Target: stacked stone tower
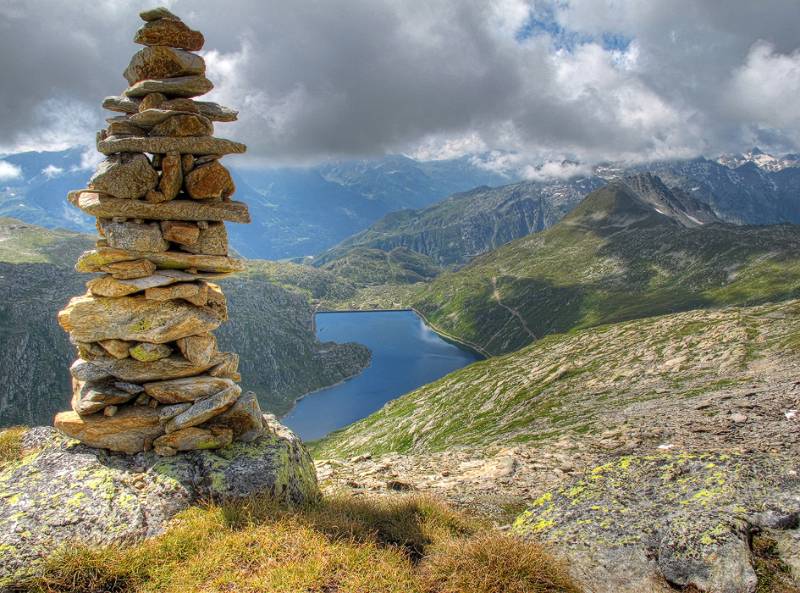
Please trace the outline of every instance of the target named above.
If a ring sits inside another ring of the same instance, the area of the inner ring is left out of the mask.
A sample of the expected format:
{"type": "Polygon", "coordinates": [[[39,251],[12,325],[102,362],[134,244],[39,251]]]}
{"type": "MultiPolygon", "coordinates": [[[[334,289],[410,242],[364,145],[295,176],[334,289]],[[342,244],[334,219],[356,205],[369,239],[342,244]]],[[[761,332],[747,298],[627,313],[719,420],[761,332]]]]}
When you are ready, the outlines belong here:
{"type": "Polygon", "coordinates": [[[230,200],[235,188],[230,175],[219,159],[225,154],[245,152],[245,145],[212,136],[215,122],[235,121],[238,113],[216,104],[192,99],[212,89],[202,57],[192,52],[202,49],[204,38],[163,7],[141,13],[144,23],[133,40],[145,47],[134,55],[124,73],[129,85],[122,96],[105,98],[104,108],[122,114],[108,119],[108,127],[97,135],[97,149],[106,156],[86,189],[70,192],[69,202],[97,219],[98,239],[96,249],[83,253],[76,265],[78,272],[100,273],[87,282],[87,294],[73,298],[57,318],[80,354],[70,369],[73,379],[72,411],[57,414],[55,427],[88,445],[131,454],[153,448],[158,454],[169,455],[182,451],[223,447],[235,440],[253,440],[265,430],[262,415],[254,393],[240,394],[237,354],[219,352],[212,331],[227,320],[226,300],[215,279],[243,269],[243,261],[229,257],[225,222],[248,223],[249,215],[246,204],[230,200]]]}

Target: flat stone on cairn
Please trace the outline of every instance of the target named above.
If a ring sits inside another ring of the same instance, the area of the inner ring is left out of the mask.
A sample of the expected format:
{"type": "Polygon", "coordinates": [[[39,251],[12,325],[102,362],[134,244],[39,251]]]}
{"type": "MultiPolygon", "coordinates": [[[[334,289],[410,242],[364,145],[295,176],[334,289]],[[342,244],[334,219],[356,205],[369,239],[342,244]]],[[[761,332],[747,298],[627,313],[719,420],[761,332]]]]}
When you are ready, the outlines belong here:
{"type": "Polygon", "coordinates": [[[123,74],[129,85],[119,96],[106,98],[102,106],[119,114],[108,119],[108,128],[98,133],[97,149],[107,156],[89,182],[88,188],[69,193],[70,203],[96,218],[99,237],[96,249],[84,253],[75,265],[78,272],[101,273],[88,282],[86,295],[74,297],[57,318],[81,356],[69,369],[73,377],[72,411],[58,413],[54,424],[59,431],[92,447],[133,454],[153,449],[159,455],[226,447],[236,440],[250,442],[268,430],[254,393],[244,393],[239,385],[238,354],[219,352],[213,331],[227,320],[227,304],[220,288],[209,280],[245,269],[242,261],[228,256],[228,240],[224,221],[246,223],[250,221],[247,205],[230,200],[236,188],[228,171],[218,160],[222,155],[245,152],[245,145],[213,136],[215,122],[235,121],[237,112],[219,105],[192,99],[213,89],[202,57],[192,52],[202,49],[204,38],[164,7],[141,12],[144,23],[133,40],[145,47],[135,54],[123,74]]]}

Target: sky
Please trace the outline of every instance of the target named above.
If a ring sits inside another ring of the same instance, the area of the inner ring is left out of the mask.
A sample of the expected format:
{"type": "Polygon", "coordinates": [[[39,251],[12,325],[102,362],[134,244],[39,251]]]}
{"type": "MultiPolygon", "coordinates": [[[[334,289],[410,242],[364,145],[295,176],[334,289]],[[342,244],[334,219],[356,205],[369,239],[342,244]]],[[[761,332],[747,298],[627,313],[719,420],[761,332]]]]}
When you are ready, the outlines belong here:
{"type": "MultiPolygon", "coordinates": [[[[737,152],[756,145],[775,152],[800,151],[800,3],[792,0],[258,0],[177,0],[165,3],[189,25],[205,34],[204,58],[215,89],[206,97],[240,110],[240,122],[216,125],[216,134],[248,143],[248,163],[259,165],[311,164],[323,161],[402,153],[427,160],[477,154],[486,167],[520,169],[544,162],[563,162],[640,161],[737,152]]],[[[93,144],[95,132],[111,114],[100,109],[102,98],[125,90],[122,73],[137,47],[131,40],[141,22],[136,14],[153,3],[123,0],[0,0],[0,151],[43,150],[93,144]]]]}

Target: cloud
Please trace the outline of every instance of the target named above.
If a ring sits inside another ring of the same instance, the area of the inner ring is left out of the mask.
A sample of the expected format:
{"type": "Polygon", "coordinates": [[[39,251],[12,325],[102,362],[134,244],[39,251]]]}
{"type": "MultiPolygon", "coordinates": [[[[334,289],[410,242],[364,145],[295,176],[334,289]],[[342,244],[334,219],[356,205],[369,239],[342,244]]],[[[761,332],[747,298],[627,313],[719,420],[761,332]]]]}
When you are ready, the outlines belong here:
{"type": "Polygon", "coordinates": [[[56,166],[52,164],[47,165],[41,172],[46,178],[51,179],[60,175],[64,172],[64,168],[56,166]]]}
{"type": "MultiPolygon", "coordinates": [[[[217,125],[217,134],[246,141],[251,163],[299,163],[400,152],[426,158],[445,158],[481,152],[496,156],[484,159],[486,166],[523,168],[548,162],[658,159],[739,150],[757,139],[790,150],[800,150],[797,104],[800,4],[794,0],[699,2],[692,0],[493,0],[431,0],[427,2],[397,2],[390,0],[343,0],[339,2],[232,0],[222,11],[214,1],[174,0],[172,8],[207,37],[204,55],[215,89],[209,97],[241,110],[240,122],[217,125]]],[[[136,1],[54,3],[44,0],[7,0],[0,9],[0,66],[5,74],[0,96],[0,150],[92,143],[104,115],[98,107],[102,97],[124,89],[121,73],[138,47],[129,41],[139,24],[136,12],[149,3],[136,1]]]]}
{"type": "Polygon", "coordinates": [[[778,53],[773,45],[765,42],[757,42],[751,49],[743,65],[735,71],[730,83],[727,104],[732,114],[756,129],[751,131],[756,135],[764,128],[784,136],[789,144],[800,135],[800,66],[800,49],[788,54],[778,53]]]}
{"type": "Polygon", "coordinates": [[[0,182],[9,181],[14,179],[21,178],[22,174],[21,168],[9,162],[0,160],[0,182]]]}

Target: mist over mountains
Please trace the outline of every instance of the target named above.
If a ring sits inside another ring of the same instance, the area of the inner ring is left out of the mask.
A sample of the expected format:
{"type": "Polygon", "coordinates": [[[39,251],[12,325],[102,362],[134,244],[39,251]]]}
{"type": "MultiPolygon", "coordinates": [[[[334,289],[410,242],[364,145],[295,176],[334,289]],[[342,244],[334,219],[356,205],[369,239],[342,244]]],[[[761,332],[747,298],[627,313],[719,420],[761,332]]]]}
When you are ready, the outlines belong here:
{"type": "MultiPolygon", "coordinates": [[[[420,161],[398,154],[376,159],[330,163],[304,168],[242,168],[232,170],[240,195],[250,206],[255,224],[231,230],[231,243],[242,256],[267,259],[302,258],[334,249],[319,261],[329,261],[346,248],[357,245],[390,249],[401,246],[429,255],[441,264],[463,263],[463,257],[449,252],[477,255],[511,240],[553,225],[584,197],[607,182],[633,173],[650,172],[659,176],[667,186],[677,188],[708,206],[719,219],[738,224],[800,223],[800,169],[797,155],[773,156],[755,148],[737,155],[656,162],[628,167],[611,163],[590,168],[560,167],[561,172],[592,170],[590,174],[558,179],[520,181],[521,172],[508,169],[493,171],[480,159],[468,157],[446,160],[420,161]],[[428,227],[435,229],[435,238],[428,235],[428,227]]],[[[69,190],[85,185],[88,175],[80,148],[56,152],[31,152],[7,155],[0,159],[0,215],[47,227],[91,232],[93,221],[67,205],[63,197],[69,190]]]]}

